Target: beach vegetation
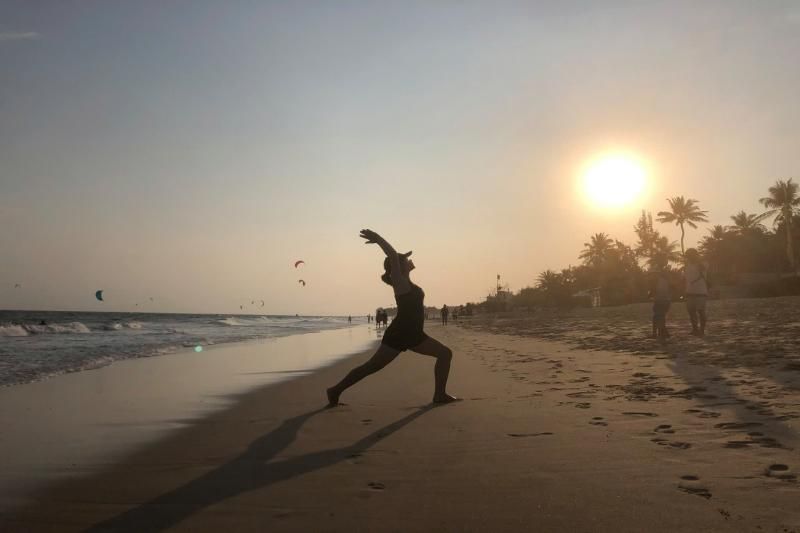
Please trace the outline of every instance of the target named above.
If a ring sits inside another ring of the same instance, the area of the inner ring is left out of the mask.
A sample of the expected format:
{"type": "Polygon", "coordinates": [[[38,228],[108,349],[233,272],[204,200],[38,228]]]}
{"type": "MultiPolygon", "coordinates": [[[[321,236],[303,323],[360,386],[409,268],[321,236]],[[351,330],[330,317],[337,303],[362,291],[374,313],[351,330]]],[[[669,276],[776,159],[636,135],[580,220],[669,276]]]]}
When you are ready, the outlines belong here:
{"type": "Polygon", "coordinates": [[[766,218],[774,217],[774,224],[781,227],[784,235],[786,244],[786,255],[792,272],[797,272],[797,262],[794,250],[793,233],[796,217],[800,216],[800,194],[798,194],[798,184],[793,182],[791,178],[785,181],[779,180],[768,189],[770,195],[760,199],[760,203],[768,210],[762,216],[766,218]]]}
{"type": "Polygon", "coordinates": [[[700,210],[697,200],[693,199],[686,199],[682,196],[678,196],[667,199],[670,207],[670,211],[661,211],[657,213],[657,220],[662,223],[673,223],[681,228],[681,255],[685,254],[685,248],[684,244],[685,234],[685,224],[696,230],[698,222],[707,222],[707,211],[700,210]]]}
{"type": "MultiPolygon", "coordinates": [[[[637,241],[631,246],[602,231],[591,234],[578,253],[580,264],[559,270],[549,269],[537,274],[532,284],[514,293],[506,288],[502,295],[490,294],[485,301],[474,306],[476,312],[493,312],[511,309],[531,310],[540,307],[566,308],[599,305],[617,305],[646,301],[653,272],[667,271],[676,287],[682,286],[680,270],[685,249],[685,224],[696,230],[701,222],[708,222],[708,212],[700,209],[698,200],[676,196],[668,199],[670,210],[658,212],[656,221],[663,223],[673,223],[681,228],[680,243],[659,232],[654,225],[652,213],[643,210],[633,227],[637,241]]],[[[759,202],[768,209],[763,213],[751,213],[741,210],[730,216],[730,225],[715,224],[707,229],[696,245],[707,267],[713,294],[723,296],[777,296],[800,295],[800,278],[796,277],[800,242],[800,194],[798,184],[790,180],[776,182],[759,202]],[[763,222],[774,217],[773,229],[768,228],[763,222]]]]}

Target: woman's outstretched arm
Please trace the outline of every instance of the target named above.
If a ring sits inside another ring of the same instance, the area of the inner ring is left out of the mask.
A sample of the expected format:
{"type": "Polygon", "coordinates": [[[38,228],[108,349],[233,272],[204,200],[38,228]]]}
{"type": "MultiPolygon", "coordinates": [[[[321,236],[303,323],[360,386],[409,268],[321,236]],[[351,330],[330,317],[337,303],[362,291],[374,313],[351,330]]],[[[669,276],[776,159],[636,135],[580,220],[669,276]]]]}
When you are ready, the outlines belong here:
{"type": "Polygon", "coordinates": [[[366,244],[374,243],[379,245],[389,259],[391,267],[391,271],[396,274],[392,277],[392,283],[396,294],[401,294],[408,291],[409,286],[407,277],[397,274],[401,272],[399,255],[395,249],[382,237],[374,231],[367,229],[362,229],[359,235],[366,240],[366,244]]]}
{"type": "Polygon", "coordinates": [[[364,229],[360,231],[360,236],[366,240],[365,244],[369,244],[373,243],[378,244],[392,263],[393,271],[396,260],[399,264],[399,258],[398,254],[388,241],[372,230],[364,229]]]}

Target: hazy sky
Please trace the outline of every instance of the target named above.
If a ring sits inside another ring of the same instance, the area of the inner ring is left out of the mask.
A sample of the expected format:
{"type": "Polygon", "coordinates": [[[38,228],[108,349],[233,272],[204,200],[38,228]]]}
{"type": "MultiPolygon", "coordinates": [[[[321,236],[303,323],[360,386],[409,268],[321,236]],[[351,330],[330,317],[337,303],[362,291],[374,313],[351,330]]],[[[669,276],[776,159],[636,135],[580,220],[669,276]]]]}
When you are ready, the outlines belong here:
{"type": "MultiPolygon", "coordinates": [[[[541,270],[572,265],[589,234],[601,231],[631,243],[639,209],[665,210],[665,197],[681,194],[697,199],[715,223],[727,224],[735,211],[761,212],[757,200],[776,179],[800,178],[800,3],[792,1],[454,2],[217,2],[0,1],[0,308],[126,310],[153,295],[145,310],[235,313],[242,303],[264,298],[267,313],[362,314],[393,302],[391,290],[380,282],[382,252],[357,238],[361,227],[376,229],[401,250],[413,249],[417,270],[412,278],[425,289],[429,305],[454,304],[484,298],[499,272],[514,291],[533,282],[541,270]],[[587,204],[576,186],[582,164],[610,148],[634,152],[647,162],[651,181],[645,196],[628,208],[604,212],[587,204]],[[98,288],[106,289],[106,303],[92,299],[98,288]],[[297,258],[308,262],[299,274],[291,265],[297,258]]],[[[691,244],[706,230],[689,232],[691,244]]]]}

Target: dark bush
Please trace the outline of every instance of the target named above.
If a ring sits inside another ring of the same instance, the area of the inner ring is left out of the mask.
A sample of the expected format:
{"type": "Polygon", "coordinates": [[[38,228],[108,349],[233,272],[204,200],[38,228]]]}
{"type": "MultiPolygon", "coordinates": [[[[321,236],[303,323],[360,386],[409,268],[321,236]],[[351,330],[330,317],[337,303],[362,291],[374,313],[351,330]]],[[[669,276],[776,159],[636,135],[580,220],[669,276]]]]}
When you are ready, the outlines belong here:
{"type": "Polygon", "coordinates": [[[778,279],[760,284],[755,286],[752,291],[752,295],[756,297],[768,297],[791,296],[800,295],[800,276],[794,276],[792,277],[778,279]]]}

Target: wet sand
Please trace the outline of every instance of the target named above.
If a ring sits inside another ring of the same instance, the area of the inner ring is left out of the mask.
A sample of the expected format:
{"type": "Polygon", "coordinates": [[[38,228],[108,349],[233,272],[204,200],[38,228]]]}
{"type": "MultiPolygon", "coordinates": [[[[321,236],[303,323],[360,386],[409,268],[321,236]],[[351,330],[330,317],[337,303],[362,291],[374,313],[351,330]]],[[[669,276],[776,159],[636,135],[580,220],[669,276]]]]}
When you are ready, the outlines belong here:
{"type": "Polygon", "coordinates": [[[350,366],[367,358],[368,352],[309,375],[241,396],[232,407],[206,417],[120,461],[80,479],[72,479],[37,494],[35,503],[1,519],[0,526],[11,531],[78,531],[94,525],[94,530],[261,531],[790,531],[800,530],[798,437],[800,409],[797,372],[783,369],[786,360],[772,366],[718,365],[689,350],[674,354],[650,343],[646,353],[589,349],[571,342],[536,338],[518,317],[513,336],[480,329],[499,327],[497,321],[467,328],[431,326],[428,332],[453,347],[455,354],[449,389],[465,401],[431,408],[433,359],[405,353],[389,366],[344,394],[345,406],[324,410],[324,388],[339,379],[350,366]]]}
{"type": "Polygon", "coordinates": [[[209,414],[232,406],[241,394],[277,382],[295,378],[373,345],[377,342],[374,332],[363,326],[252,341],[208,346],[200,353],[190,350],[162,356],[125,360],[98,369],[61,375],[44,381],[0,388],[0,512],[23,503],[31,490],[59,479],[86,475],[107,467],[137,448],[191,425],[209,414]]]}

